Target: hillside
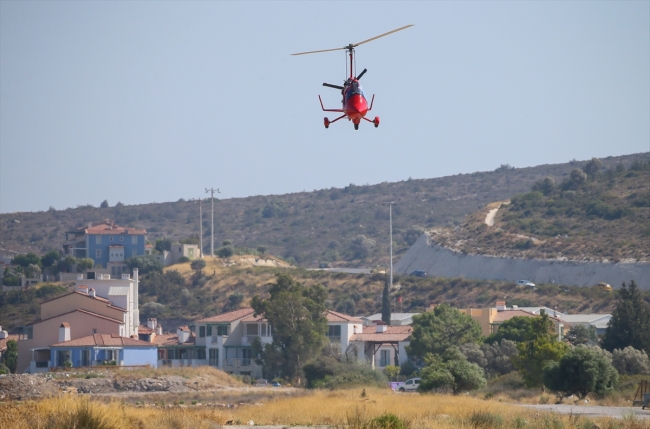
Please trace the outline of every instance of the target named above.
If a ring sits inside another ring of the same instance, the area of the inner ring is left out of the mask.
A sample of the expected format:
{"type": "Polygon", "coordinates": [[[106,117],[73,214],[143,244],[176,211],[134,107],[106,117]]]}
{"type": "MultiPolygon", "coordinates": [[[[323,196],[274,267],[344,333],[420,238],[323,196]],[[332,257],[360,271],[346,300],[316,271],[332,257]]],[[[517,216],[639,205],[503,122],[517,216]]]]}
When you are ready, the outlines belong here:
{"type": "MultiPolygon", "coordinates": [[[[366,315],[381,312],[381,298],[385,275],[381,273],[355,275],[314,270],[253,265],[250,258],[233,257],[227,261],[207,258],[208,265],[199,273],[193,272],[188,264],[179,264],[166,268],[164,273],[155,273],[142,276],[140,284],[140,320],[156,316],[167,330],[173,330],[177,325],[245,306],[255,294],[264,295],[278,273],[285,273],[308,285],[319,283],[328,289],[327,307],[352,315],[366,315]]],[[[517,286],[514,282],[435,278],[402,277],[396,276],[392,297],[403,296],[403,303],[393,311],[421,312],[432,303],[448,303],[459,308],[494,306],[497,299],[506,299],[509,305],[542,305],[565,312],[610,312],[615,305],[615,294],[588,287],[573,287],[557,285],[538,285],[536,290],[517,286]]],[[[0,293],[0,327],[11,330],[38,317],[38,303],[68,290],[64,287],[46,286],[39,288],[31,289],[29,293],[12,292],[0,293]]],[[[643,291],[644,298],[650,302],[650,291],[643,291]]]]}
{"type": "Polygon", "coordinates": [[[627,168],[599,168],[597,161],[584,167],[587,172],[577,169],[561,182],[548,178],[536,182],[527,193],[514,196],[510,202],[495,202],[467,217],[463,223],[455,228],[432,228],[429,232],[433,242],[460,253],[531,259],[540,259],[630,263],[650,261],[650,162],[639,161],[627,168]]]}
{"type": "MultiPolygon", "coordinates": [[[[236,247],[256,248],[263,245],[269,253],[286,259],[303,267],[314,266],[314,261],[331,262],[340,266],[376,266],[388,263],[388,202],[394,201],[393,216],[395,251],[397,257],[409,248],[425,228],[442,228],[462,224],[464,218],[495,201],[503,201],[528,191],[538,181],[548,176],[559,183],[568,178],[572,169],[586,166],[586,161],[572,161],[568,163],[516,169],[504,165],[491,172],[481,172],[437,178],[360,186],[352,184],[342,189],[333,188],[291,194],[228,199],[215,201],[215,247],[219,247],[224,240],[231,240],[236,247]]],[[[104,208],[84,206],[62,210],[51,209],[45,212],[0,214],[0,255],[12,256],[17,252],[44,253],[48,250],[60,248],[66,231],[108,218],[123,226],[146,228],[150,242],[161,237],[183,239],[199,233],[198,203],[180,200],[176,202],[126,206],[121,204],[104,208]]],[[[625,170],[635,162],[648,159],[648,153],[601,159],[605,168],[615,168],[620,164],[625,170]]],[[[209,200],[203,204],[204,249],[209,250],[209,200]]],[[[503,213],[498,213],[497,222],[503,222],[503,213]]],[[[98,202],[104,198],[98,193],[98,202]]],[[[634,253],[625,251],[621,256],[634,253]]],[[[630,240],[626,235],[620,240],[630,240]]]]}

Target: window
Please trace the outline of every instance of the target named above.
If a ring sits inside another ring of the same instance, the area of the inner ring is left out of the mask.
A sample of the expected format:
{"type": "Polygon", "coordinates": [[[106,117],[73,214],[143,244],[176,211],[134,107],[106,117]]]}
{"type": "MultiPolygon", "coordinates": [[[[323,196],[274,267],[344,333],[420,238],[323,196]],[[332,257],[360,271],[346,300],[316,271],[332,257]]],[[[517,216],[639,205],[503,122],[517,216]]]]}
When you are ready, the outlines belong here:
{"type": "Polygon", "coordinates": [[[138,243],[138,237],[137,235],[133,235],[131,240],[133,245],[137,245],[138,243]]]}
{"type": "Polygon", "coordinates": [[[205,326],[200,326],[199,329],[199,337],[205,337],[205,326]]]}
{"type": "Polygon", "coordinates": [[[380,361],[379,366],[381,367],[385,367],[390,365],[390,350],[381,350],[380,353],[380,361]]]}
{"type": "Polygon", "coordinates": [[[217,335],[220,336],[225,336],[229,335],[229,325],[219,325],[221,326],[217,326],[217,335]]]}
{"type": "Polygon", "coordinates": [[[95,238],[95,243],[98,244],[102,244],[102,236],[100,235],[96,235],[95,238]]]}
{"type": "Polygon", "coordinates": [[[341,335],[341,326],[339,325],[330,325],[328,328],[328,336],[331,337],[340,337],[341,335]]]}
{"type": "Polygon", "coordinates": [[[199,359],[206,359],[206,353],[205,349],[197,349],[196,352],[196,358],[199,359]]]}
{"type": "Polygon", "coordinates": [[[246,327],[246,335],[249,336],[258,336],[259,332],[258,331],[258,325],[256,324],[247,324],[246,327]]]}
{"type": "Polygon", "coordinates": [[[96,258],[101,258],[102,256],[102,250],[100,249],[96,249],[96,255],[95,253],[96,258]]]}
{"type": "Polygon", "coordinates": [[[133,257],[137,256],[137,249],[132,249],[132,255],[133,257]]]}

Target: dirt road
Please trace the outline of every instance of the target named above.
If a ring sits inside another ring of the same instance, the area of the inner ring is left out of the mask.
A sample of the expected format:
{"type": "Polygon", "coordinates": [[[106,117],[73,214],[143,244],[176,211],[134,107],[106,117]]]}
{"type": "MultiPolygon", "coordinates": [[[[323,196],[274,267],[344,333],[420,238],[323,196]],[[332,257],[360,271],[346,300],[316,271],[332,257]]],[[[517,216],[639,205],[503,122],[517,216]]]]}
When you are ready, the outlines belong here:
{"type": "Polygon", "coordinates": [[[580,405],[580,406],[560,404],[559,405],[551,404],[536,404],[532,405],[521,405],[525,407],[562,414],[567,414],[580,415],[590,417],[609,417],[616,418],[633,417],[639,419],[650,419],[650,410],[642,410],[641,407],[621,407],[599,406],[580,405]]]}

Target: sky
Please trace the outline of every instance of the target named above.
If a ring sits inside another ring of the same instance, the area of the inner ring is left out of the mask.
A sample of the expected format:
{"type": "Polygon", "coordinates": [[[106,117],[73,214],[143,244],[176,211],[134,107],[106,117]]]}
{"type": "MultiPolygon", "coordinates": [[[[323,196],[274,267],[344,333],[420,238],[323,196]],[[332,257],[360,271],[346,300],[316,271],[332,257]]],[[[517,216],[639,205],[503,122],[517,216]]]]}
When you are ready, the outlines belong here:
{"type": "Polygon", "coordinates": [[[101,202],[139,204],[205,197],[205,188],[220,188],[220,199],[295,192],[494,170],[502,164],[523,167],[650,151],[650,1],[546,2],[523,1],[347,2],[199,2],[1,1],[0,6],[0,213],[62,209],[101,202]],[[361,81],[367,97],[376,96],[369,118],[381,117],[379,129],[364,121],[357,132],[346,119],[324,128],[322,117],[335,115],[321,111],[318,94],[328,108],[340,108],[340,92],[322,86],[323,81],[340,85],[347,76],[345,51],[296,56],[290,53],[340,47],[361,41],[410,23],[415,26],[356,48],[358,70],[369,69],[361,81]]]}

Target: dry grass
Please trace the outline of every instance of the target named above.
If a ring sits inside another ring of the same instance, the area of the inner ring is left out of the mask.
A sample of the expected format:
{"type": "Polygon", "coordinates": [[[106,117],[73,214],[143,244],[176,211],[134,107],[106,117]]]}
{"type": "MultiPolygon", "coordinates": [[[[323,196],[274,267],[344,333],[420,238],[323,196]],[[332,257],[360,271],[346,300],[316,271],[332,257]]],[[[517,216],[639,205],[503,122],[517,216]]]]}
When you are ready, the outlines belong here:
{"type": "Polygon", "coordinates": [[[465,396],[398,394],[386,390],[368,389],[364,398],[360,389],[342,391],[319,391],[309,392],[302,396],[271,400],[266,403],[229,410],[189,406],[179,406],[170,408],[150,407],[133,407],[120,402],[113,402],[106,404],[70,396],[53,398],[31,403],[11,403],[0,406],[0,428],[73,428],[108,429],[132,427],[145,429],[188,428],[217,428],[230,421],[236,424],[244,424],[251,420],[257,425],[326,425],[351,429],[370,429],[483,428],[531,428],[578,429],[598,427],[604,429],[636,429],[649,428],[648,422],[629,418],[621,419],[592,419],[571,415],[563,416],[526,409],[492,400],[487,401],[465,396]]]}
{"type": "Polygon", "coordinates": [[[199,367],[191,367],[171,368],[167,367],[155,368],[146,368],[131,370],[124,370],[116,371],[114,376],[116,379],[131,380],[135,380],[143,378],[150,378],[166,376],[179,376],[186,379],[201,378],[215,385],[233,387],[241,387],[245,385],[242,382],[222,371],[212,367],[205,366],[199,367]]]}

